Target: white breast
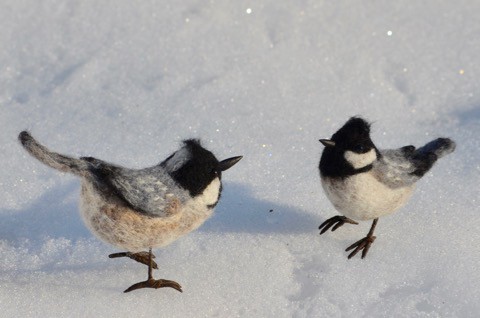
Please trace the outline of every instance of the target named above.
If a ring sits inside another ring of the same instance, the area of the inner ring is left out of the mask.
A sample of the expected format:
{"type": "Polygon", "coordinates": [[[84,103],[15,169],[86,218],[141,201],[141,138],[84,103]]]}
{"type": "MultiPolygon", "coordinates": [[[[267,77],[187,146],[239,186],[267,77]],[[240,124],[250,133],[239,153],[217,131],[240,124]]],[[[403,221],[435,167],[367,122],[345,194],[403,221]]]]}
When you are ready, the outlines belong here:
{"type": "MultiPolygon", "coordinates": [[[[197,204],[193,200],[187,201],[184,206],[180,200],[173,195],[167,196],[168,204],[166,208],[170,210],[165,217],[152,217],[136,211],[125,205],[114,196],[103,196],[96,190],[88,180],[83,180],[82,186],[80,211],[85,222],[92,232],[101,239],[122,249],[134,252],[143,250],[153,247],[160,247],[169,244],[180,237],[198,228],[212,214],[213,209],[207,208],[207,205],[197,204]]],[[[207,202],[212,202],[216,186],[212,186],[208,192],[197,199],[207,202]]],[[[220,181],[217,185],[217,199],[218,197],[220,181]]]]}
{"type": "Polygon", "coordinates": [[[402,187],[394,189],[390,188],[378,181],[372,173],[362,173],[348,177],[342,180],[322,177],[322,185],[328,198],[340,213],[350,218],[358,220],[368,220],[392,213],[407,202],[412,193],[413,185],[408,187],[402,187]]]}

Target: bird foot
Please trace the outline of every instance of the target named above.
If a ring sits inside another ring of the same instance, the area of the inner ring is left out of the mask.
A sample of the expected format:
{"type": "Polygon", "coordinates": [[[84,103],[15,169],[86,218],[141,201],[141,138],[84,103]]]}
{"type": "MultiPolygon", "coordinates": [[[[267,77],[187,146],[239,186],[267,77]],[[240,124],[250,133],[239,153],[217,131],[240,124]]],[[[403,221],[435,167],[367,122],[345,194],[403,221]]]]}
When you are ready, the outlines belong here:
{"type": "MultiPolygon", "coordinates": [[[[142,252],[135,253],[127,252],[114,253],[109,255],[109,258],[128,257],[138,262],[147,265],[148,267],[150,263],[149,252],[142,251],[142,252]]],[[[157,269],[158,269],[158,266],[155,261],[151,260],[152,264],[152,268],[157,269]]],[[[152,253],[152,258],[156,258],[155,257],[152,253]]]]}
{"type": "Polygon", "coordinates": [[[320,235],[324,233],[330,229],[333,225],[332,232],[334,231],[346,223],[353,224],[358,224],[358,222],[344,216],[341,216],[337,215],[324,221],[319,227],[320,231],[321,229],[320,235]]]}
{"type": "Polygon", "coordinates": [[[126,289],[124,292],[125,293],[138,289],[145,288],[152,288],[156,289],[160,288],[169,287],[175,289],[180,292],[183,292],[180,285],[176,282],[174,281],[161,279],[157,280],[150,278],[148,280],[141,282],[135,284],[126,289]]]}
{"type": "Polygon", "coordinates": [[[366,256],[371,245],[375,240],[377,236],[368,236],[367,234],[367,236],[356,242],[348,247],[345,251],[349,251],[353,249],[355,249],[348,255],[348,259],[352,258],[353,257],[361,250],[363,250],[361,258],[363,259],[366,256]]]}

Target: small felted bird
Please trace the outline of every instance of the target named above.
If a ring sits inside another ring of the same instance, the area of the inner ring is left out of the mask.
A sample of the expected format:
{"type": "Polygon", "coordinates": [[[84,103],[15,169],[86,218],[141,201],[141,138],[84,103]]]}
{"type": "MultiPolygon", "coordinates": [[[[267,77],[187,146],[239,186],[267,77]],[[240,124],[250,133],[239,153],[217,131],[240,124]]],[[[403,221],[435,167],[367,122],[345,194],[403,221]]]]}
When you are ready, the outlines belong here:
{"type": "Polygon", "coordinates": [[[362,259],[366,256],[371,245],[376,238],[373,234],[379,217],[392,213],[404,205],[410,197],[417,181],[428,171],[438,159],[454,151],[455,143],[449,138],[438,138],[417,149],[411,145],[396,149],[380,150],[375,146],[370,137],[370,124],[362,118],[352,117],[329,139],[319,139],[325,147],[322,154],[319,166],[321,183],[327,197],[338,211],[342,214],[328,219],[319,226],[321,235],[330,229],[334,231],[346,223],[358,225],[357,221],[373,220],[369,233],[365,237],[348,247],[346,251],[354,250],[348,255],[349,260],[362,250],[362,259]]]}
{"type": "Polygon", "coordinates": [[[19,135],[20,142],[29,153],[43,163],[58,170],[75,174],[81,178],[80,212],[88,228],[101,239],[126,251],[109,255],[110,258],[128,257],[148,266],[148,280],[130,286],[125,292],[147,287],[154,288],[170,287],[182,292],[181,286],[173,280],[153,279],[152,270],[158,266],[153,260],[152,248],[161,247],[196,229],[211,215],[220,198],[222,187],[221,178],[222,172],[230,168],[240,160],[241,156],[233,157],[219,162],[214,155],[200,144],[199,140],[191,139],[184,141],[182,147],[158,165],[142,169],[129,169],[90,157],[74,158],[55,153],[40,144],[27,132],[23,131],[19,135]]]}

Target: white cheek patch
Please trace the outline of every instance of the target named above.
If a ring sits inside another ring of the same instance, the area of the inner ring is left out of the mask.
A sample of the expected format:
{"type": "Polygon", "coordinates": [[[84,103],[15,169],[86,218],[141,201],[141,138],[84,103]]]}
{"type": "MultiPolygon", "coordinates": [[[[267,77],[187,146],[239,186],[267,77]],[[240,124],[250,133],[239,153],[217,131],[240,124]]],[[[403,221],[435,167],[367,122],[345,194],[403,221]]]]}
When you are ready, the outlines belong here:
{"type": "Polygon", "coordinates": [[[373,163],[377,158],[377,156],[374,148],[371,149],[371,150],[365,153],[359,154],[352,151],[346,151],[344,155],[344,158],[351,164],[354,169],[359,169],[367,166],[373,163]]]}
{"type": "Polygon", "coordinates": [[[218,199],[220,190],[220,187],[221,183],[219,178],[215,178],[210,184],[204,191],[201,195],[199,195],[196,199],[206,205],[211,205],[216,203],[218,199]]]}

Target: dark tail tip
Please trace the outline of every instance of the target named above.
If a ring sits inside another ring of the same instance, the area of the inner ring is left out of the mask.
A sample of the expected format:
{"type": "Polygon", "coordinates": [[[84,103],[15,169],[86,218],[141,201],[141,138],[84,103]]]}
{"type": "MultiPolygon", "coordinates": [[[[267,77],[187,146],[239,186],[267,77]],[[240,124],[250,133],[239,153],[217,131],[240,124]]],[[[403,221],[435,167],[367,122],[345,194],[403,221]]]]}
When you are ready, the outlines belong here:
{"type": "Polygon", "coordinates": [[[450,153],[454,151],[456,146],[455,142],[448,138],[437,138],[420,148],[414,153],[413,160],[416,170],[412,173],[420,177],[424,175],[433,165],[437,160],[450,153]]]}
{"type": "Polygon", "coordinates": [[[34,140],[33,139],[33,138],[28,131],[23,131],[19,134],[18,138],[20,142],[24,145],[30,141],[34,140]]]}
{"type": "Polygon", "coordinates": [[[456,147],[456,143],[451,139],[447,138],[439,138],[439,140],[441,144],[441,148],[442,152],[446,154],[450,153],[454,151],[456,147]]]}
{"type": "Polygon", "coordinates": [[[456,147],[456,145],[454,141],[448,138],[437,138],[418,149],[417,153],[420,154],[434,153],[436,155],[440,158],[454,151],[456,147]]]}
{"type": "Polygon", "coordinates": [[[430,143],[433,147],[434,148],[433,152],[440,158],[454,151],[456,147],[456,145],[454,141],[448,138],[438,138],[430,143]]]}

